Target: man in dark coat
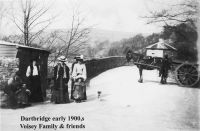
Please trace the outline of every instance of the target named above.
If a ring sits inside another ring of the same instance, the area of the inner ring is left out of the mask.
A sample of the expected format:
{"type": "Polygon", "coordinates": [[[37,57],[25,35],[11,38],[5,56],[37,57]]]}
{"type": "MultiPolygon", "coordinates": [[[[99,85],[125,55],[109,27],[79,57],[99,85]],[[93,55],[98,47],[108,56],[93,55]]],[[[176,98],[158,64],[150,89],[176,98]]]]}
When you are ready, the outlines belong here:
{"type": "Polygon", "coordinates": [[[26,73],[26,75],[28,79],[28,86],[31,92],[30,98],[30,102],[43,102],[43,95],[41,87],[40,69],[40,67],[37,62],[37,59],[33,59],[32,58],[31,63],[28,67],[26,73]]]}
{"type": "Polygon", "coordinates": [[[68,88],[69,74],[69,69],[67,65],[65,64],[66,58],[63,56],[62,56],[57,59],[60,61],[54,68],[54,82],[53,99],[52,99],[56,104],[63,103],[67,103],[71,102],[69,100],[68,88]]]}
{"type": "Polygon", "coordinates": [[[159,75],[161,76],[161,80],[160,83],[165,84],[167,83],[168,72],[169,68],[170,70],[171,64],[168,58],[168,55],[165,55],[162,61],[162,62],[160,70],[160,74],[159,75]]]}

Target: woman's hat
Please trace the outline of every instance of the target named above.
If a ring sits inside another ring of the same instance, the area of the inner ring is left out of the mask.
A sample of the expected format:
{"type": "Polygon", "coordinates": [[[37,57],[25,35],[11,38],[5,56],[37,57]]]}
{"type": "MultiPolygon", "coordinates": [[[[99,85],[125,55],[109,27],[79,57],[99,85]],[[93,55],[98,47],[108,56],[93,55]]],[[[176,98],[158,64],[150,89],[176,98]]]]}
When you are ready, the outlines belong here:
{"type": "Polygon", "coordinates": [[[80,56],[75,56],[74,59],[79,59],[80,56]]]}
{"type": "Polygon", "coordinates": [[[67,61],[67,58],[65,56],[61,56],[57,58],[59,61],[67,61]]]}
{"type": "Polygon", "coordinates": [[[83,55],[79,55],[81,56],[77,57],[77,59],[82,60],[83,60],[84,56],[83,58],[83,55]]]}

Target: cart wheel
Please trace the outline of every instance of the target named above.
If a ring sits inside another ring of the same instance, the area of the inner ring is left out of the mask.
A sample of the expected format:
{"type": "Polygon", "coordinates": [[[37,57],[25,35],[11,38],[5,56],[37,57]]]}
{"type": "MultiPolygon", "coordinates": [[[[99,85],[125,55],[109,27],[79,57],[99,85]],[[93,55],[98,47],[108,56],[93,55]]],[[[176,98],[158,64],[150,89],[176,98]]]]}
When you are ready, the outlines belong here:
{"type": "Polygon", "coordinates": [[[191,87],[198,83],[200,78],[199,77],[199,72],[197,66],[190,64],[184,64],[186,63],[179,65],[176,69],[175,74],[176,72],[175,76],[176,74],[176,81],[180,84],[178,85],[191,87]]]}

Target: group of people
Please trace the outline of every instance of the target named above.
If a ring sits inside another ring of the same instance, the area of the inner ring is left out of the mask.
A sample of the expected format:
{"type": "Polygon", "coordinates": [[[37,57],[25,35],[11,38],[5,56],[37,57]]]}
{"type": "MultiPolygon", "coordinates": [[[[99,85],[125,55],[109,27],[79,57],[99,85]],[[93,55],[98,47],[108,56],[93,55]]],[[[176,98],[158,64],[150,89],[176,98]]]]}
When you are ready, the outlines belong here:
{"type": "MultiPolygon", "coordinates": [[[[67,59],[63,56],[62,56],[58,58],[59,63],[58,61],[57,65],[54,68],[54,86],[52,90],[53,94],[52,93],[52,98],[51,100],[57,104],[62,103],[68,103],[70,102],[68,90],[68,83],[70,79],[70,70],[68,66],[65,63],[67,59]]],[[[83,55],[79,56],[76,56],[75,59],[77,61],[72,64],[71,73],[71,96],[70,98],[76,102],[79,102],[84,101],[87,99],[86,92],[86,87],[85,83],[87,76],[86,67],[84,63],[83,62],[83,55]]]]}
{"type": "MultiPolygon", "coordinates": [[[[58,58],[58,62],[56,66],[54,68],[54,85],[52,91],[52,96],[51,100],[57,104],[62,103],[68,103],[70,102],[68,90],[68,83],[71,78],[71,96],[70,98],[76,102],[79,102],[84,101],[87,99],[86,92],[86,87],[85,82],[87,78],[86,66],[85,65],[83,59],[83,55],[80,55],[75,57],[76,62],[72,63],[71,73],[69,68],[66,63],[67,59],[65,56],[61,56],[58,58]]],[[[44,98],[42,89],[41,84],[41,71],[40,67],[37,62],[37,59],[32,59],[30,64],[27,68],[26,73],[26,79],[25,83],[22,79],[22,75],[19,71],[15,72],[12,76],[8,81],[7,85],[4,90],[7,95],[8,93],[9,101],[9,105],[12,107],[24,107],[32,105],[29,103],[39,102],[43,102],[44,98]]]]}
{"type": "MultiPolygon", "coordinates": [[[[52,95],[51,101],[57,103],[55,104],[66,103],[70,103],[70,99],[78,103],[87,100],[86,89],[86,87],[85,82],[87,78],[87,74],[86,67],[83,60],[83,55],[82,55],[74,57],[76,61],[72,64],[71,71],[67,64],[66,65],[67,59],[65,56],[61,56],[56,60],[58,60],[57,64],[54,68],[54,85],[52,89],[52,95]],[[69,96],[68,87],[68,83],[71,78],[71,96],[69,96]]],[[[14,73],[10,79],[9,78],[8,83],[5,89],[5,93],[7,93],[9,97],[11,106],[15,106],[16,105],[20,107],[24,107],[32,105],[29,103],[38,102],[43,102],[44,100],[43,92],[41,86],[41,72],[40,67],[37,62],[37,59],[32,59],[30,64],[27,68],[26,73],[27,81],[23,82],[21,78],[22,74],[18,71],[14,73]]],[[[168,71],[170,68],[170,62],[167,55],[166,54],[162,61],[159,76],[161,77],[161,81],[159,81],[163,84],[167,83],[168,71]]],[[[129,53],[130,54],[126,56],[128,57],[131,54],[129,53]]]]}

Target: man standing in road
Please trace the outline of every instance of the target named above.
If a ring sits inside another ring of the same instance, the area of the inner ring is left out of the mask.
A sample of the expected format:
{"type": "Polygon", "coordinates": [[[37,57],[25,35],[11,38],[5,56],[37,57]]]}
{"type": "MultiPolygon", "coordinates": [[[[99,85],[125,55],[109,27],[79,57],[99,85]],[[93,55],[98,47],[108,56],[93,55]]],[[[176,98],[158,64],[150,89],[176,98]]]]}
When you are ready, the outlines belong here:
{"type": "Polygon", "coordinates": [[[171,65],[169,60],[168,55],[165,55],[162,61],[161,67],[160,70],[159,76],[161,76],[161,80],[160,83],[165,84],[167,83],[168,71],[169,70],[171,65]]]}

